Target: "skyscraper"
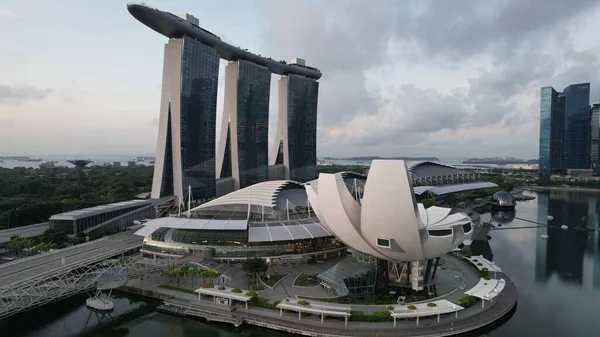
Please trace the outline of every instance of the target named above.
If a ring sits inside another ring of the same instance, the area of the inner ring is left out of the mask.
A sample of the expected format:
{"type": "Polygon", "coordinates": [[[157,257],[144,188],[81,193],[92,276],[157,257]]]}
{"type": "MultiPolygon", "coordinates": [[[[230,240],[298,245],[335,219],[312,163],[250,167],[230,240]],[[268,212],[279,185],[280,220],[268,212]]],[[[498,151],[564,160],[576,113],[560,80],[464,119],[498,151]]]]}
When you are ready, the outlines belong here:
{"type": "Polygon", "coordinates": [[[270,82],[271,74],[268,68],[248,61],[240,60],[229,63],[226,68],[225,77],[225,97],[223,117],[217,160],[217,178],[232,176],[234,180],[234,189],[243,188],[256,183],[268,180],[268,133],[270,82]]]}
{"type": "Polygon", "coordinates": [[[590,116],[589,109],[590,83],[580,83],[571,85],[564,89],[563,93],[565,98],[565,115],[563,153],[563,167],[566,169],[585,169],[590,167],[589,159],[590,135],[590,116]]]}
{"type": "Polygon", "coordinates": [[[569,85],[563,92],[557,92],[551,87],[545,87],[541,88],[540,112],[539,170],[539,179],[548,179],[552,173],[564,173],[569,169],[586,169],[591,168],[590,155],[590,120],[589,97],[589,83],[569,85]]]}
{"type": "MultiPolygon", "coordinates": [[[[187,13],[178,16],[139,4],[127,4],[128,11],[138,20],[155,31],[169,38],[165,51],[158,144],[152,190],[152,198],[168,195],[176,195],[180,202],[186,198],[186,189],[191,186],[192,200],[202,200],[215,197],[218,193],[225,193],[269,179],[268,154],[268,124],[270,81],[271,73],[282,75],[280,86],[280,101],[286,101],[282,111],[280,104],[280,124],[285,127],[285,167],[275,166],[273,172],[282,177],[284,167],[288,178],[305,181],[316,177],[316,122],[318,87],[317,81],[322,75],[318,69],[306,65],[302,59],[294,59],[290,64],[254,54],[224,42],[218,36],[198,26],[200,21],[187,13]],[[224,116],[218,154],[215,158],[215,144],[216,102],[219,62],[220,58],[230,61],[226,69],[224,116]],[[282,83],[285,83],[285,90],[281,90],[282,83]]],[[[283,144],[284,138],[276,140],[283,144]]]]}
{"type": "Polygon", "coordinates": [[[590,131],[590,163],[596,175],[600,175],[600,168],[599,161],[600,157],[599,155],[600,147],[599,149],[600,131],[600,104],[594,104],[591,108],[590,131]]]}
{"type": "Polygon", "coordinates": [[[274,154],[271,159],[271,165],[282,163],[285,165],[285,178],[300,181],[308,181],[316,178],[316,134],[318,91],[318,82],[307,77],[295,75],[288,75],[281,78],[279,82],[279,92],[278,125],[277,129],[274,154]]]}
{"type": "Polygon", "coordinates": [[[176,195],[183,198],[184,192],[190,185],[194,201],[214,197],[215,193],[215,136],[216,108],[219,66],[219,57],[215,49],[189,37],[169,40],[165,48],[157,153],[151,194],[154,199],[166,195],[176,195]]]}

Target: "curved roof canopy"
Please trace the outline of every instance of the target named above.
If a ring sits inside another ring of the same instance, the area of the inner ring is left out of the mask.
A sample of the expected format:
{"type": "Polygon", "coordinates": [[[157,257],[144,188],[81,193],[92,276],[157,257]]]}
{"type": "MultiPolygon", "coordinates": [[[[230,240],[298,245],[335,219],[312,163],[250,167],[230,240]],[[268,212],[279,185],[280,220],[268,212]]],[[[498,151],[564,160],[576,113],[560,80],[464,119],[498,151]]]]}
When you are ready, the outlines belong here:
{"type": "Polygon", "coordinates": [[[468,174],[468,172],[446,165],[429,161],[415,161],[411,162],[407,162],[407,167],[410,173],[412,178],[423,178],[440,176],[457,175],[468,174]]]}
{"type": "Polygon", "coordinates": [[[274,208],[277,204],[277,196],[282,190],[290,188],[295,188],[304,190],[304,185],[299,182],[287,180],[278,180],[274,181],[269,181],[261,182],[245,188],[235,191],[196,207],[191,210],[192,213],[197,210],[203,210],[211,208],[215,206],[244,205],[249,205],[261,207],[267,207],[274,208]]]}
{"type": "Polygon", "coordinates": [[[171,13],[162,11],[139,4],[128,4],[127,7],[130,14],[142,23],[157,32],[169,38],[180,38],[184,36],[189,36],[216,49],[220,57],[230,61],[234,61],[240,59],[250,61],[263,66],[268,67],[271,72],[281,75],[296,74],[315,79],[319,79],[322,75],[318,69],[311,67],[295,64],[289,64],[251,53],[246,50],[231,45],[221,40],[218,36],[171,13]]]}

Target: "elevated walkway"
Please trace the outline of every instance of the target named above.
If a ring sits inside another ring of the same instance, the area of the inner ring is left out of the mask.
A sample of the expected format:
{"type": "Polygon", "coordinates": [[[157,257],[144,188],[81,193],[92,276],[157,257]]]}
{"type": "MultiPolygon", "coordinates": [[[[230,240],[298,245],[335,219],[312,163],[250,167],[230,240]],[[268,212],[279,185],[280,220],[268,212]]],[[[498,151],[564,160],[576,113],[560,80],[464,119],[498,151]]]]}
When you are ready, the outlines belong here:
{"type": "Polygon", "coordinates": [[[137,249],[141,246],[141,238],[127,233],[120,234],[48,253],[13,261],[0,266],[0,319],[40,306],[46,303],[62,299],[88,290],[109,289],[124,285],[128,280],[161,271],[165,268],[177,263],[182,263],[187,260],[161,259],[152,260],[139,257],[124,257],[110,260],[106,260],[137,249]]]}

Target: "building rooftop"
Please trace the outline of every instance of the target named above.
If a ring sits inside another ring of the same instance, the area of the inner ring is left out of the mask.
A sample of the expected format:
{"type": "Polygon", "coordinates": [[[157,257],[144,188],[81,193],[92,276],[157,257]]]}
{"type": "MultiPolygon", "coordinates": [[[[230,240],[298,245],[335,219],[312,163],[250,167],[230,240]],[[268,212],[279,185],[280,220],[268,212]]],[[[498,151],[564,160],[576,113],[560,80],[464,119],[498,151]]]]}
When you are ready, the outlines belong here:
{"type": "Polygon", "coordinates": [[[151,204],[154,202],[151,200],[145,200],[135,199],[137,200],[132,200],[91,207],[62,213],[53,215],[50,218],[50,220],[75,220],[98,214],[139,205],[140,206],[147,204],[151,204]]]}

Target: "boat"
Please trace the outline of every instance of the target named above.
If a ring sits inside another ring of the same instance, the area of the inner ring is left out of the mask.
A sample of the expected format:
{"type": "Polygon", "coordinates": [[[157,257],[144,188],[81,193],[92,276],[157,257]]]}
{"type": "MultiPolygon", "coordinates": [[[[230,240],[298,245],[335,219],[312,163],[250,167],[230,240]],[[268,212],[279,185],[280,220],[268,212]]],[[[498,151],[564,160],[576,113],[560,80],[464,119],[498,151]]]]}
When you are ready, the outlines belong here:
{"type": "Polygon", "coordinates": [[[554,219],[553,216],[549,215],[547,216],[547,220],[551,220],[550,221],[554,219]]]}
{"type": "Polygon", "coordinates": [[[562,225],[561,228],[561,229],[566,230],[570,228],[566,225],[562,225]]]}
{"type": "Polygon", "coordinates": [[[545,240],[550,238],[549,237],[547,234],[543,234],[539,237],[543,239],[545,240]]]}

